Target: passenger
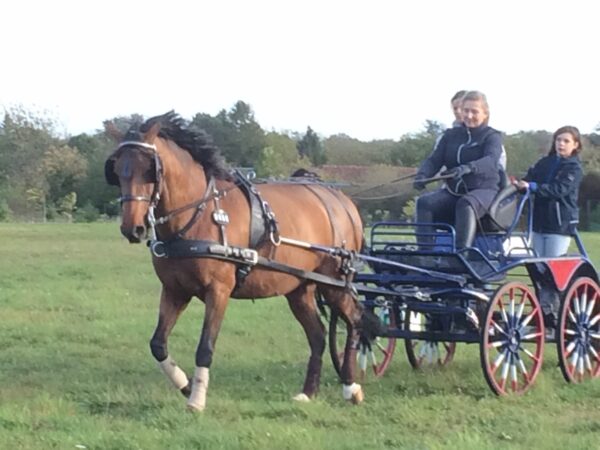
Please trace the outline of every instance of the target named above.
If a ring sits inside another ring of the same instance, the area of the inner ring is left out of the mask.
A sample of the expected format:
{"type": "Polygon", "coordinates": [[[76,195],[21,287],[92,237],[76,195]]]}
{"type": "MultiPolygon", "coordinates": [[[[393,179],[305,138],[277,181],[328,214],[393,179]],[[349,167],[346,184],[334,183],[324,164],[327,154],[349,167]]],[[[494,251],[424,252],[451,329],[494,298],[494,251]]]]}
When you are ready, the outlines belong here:
{"type": "Polygon", "coordinates": [[[464,96],[468,91],[462,90],[456,92],[451,99],[451,107],[453,111],[455,119],[452,124],[452,127],[461,127],[463,123],[461,110],[462,100],[464,96]]]}
{"type": "MultiPolygon", "coordinates": [[[[446,169],[442,174],[453,176],[442,189],[418,197],[416,205],[417,222],[441,222],[453,224],[456,230],[456,247],[463,248],[471,246],[475,236],[477,220],[485,214],[499,190],[500,173],[498,168],[502,151],[502,136],[500,132],[488,126],[489,116],[489,107],[485,95],[478,91],[469,91],[462,97],[461,110],[462,125],[446,130],[428,158],[421,164],[413,184],[415,189],[422,190],[425,186],[424,180],[433,176],[445,165],[446,169]]],[[[431,242],[433,238],[425,238],[422,233],[433,232],[430,227],[419,227],[419,243],[431,242]]]]}
{"type": "Polygon", "coordinates": [[[528,170],[527,175],[521,180],[514,183],[519,189],[528,189],[535,195],[533,207],[533,248],[539,257],[554,257],[562,255],[567,252],[574,229],[579,221],[578,204],[578,191],[583,177],[583,173],[579,154],[582,149],[580,131],[574,126],[565,126],[560,128],[555,132],[549,153],[528,170]]]}
{"type": "MultiPolygon", "coordinates": [[[[583,176],[582,166],[578,155],[582,149],[581,137],[578,128],[571,126],[564,126],[555,131],[549,153],[528,170],[527,175],[521,180],[513,182],[520,189],[529,189],[535,196],[533,206],[533,227],[532,246],[539,257],[557,257],[567,253],[572,235],[579,220],[578,207],[578,192],[583,176]]],[[[542,281],[536,288],[543,312],[546,327],[553,329],[556,325],[560,300],[557,290],[542,281]]]]}

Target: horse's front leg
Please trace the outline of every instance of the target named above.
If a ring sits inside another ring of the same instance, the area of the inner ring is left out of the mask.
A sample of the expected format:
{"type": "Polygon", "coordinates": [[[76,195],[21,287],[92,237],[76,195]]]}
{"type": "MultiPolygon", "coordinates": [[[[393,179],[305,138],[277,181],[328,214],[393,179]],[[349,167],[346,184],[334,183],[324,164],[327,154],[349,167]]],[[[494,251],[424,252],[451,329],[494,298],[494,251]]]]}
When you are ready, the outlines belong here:
{"type": "Polygon", "coordinates": [[[150,347],[152,354],[157,361],[160,368],[175,387],[181,391],[184,396],[188,397],[190,394],[190,387],[188,379],[184,372],[168,354],[167,344],[168,338],[180,315],[189,303],[191,296],[170,291],[163,286],[161,294],[158,324],[150,341],[150,347]]]}
{"type": "Polygon", "coordinates": [[[216,340],[217,339],[231,292],[231,288],[221,286],[209,288],[204,298],[205,306],[205,313],[203,326],[199,344],[196,353],[196,366],[192,382],[191,392],[187,404],[188,409],[195,411],[201,411],[205,409],[207,392],[209,381],[209,371],[212,361],[216,340]]]}

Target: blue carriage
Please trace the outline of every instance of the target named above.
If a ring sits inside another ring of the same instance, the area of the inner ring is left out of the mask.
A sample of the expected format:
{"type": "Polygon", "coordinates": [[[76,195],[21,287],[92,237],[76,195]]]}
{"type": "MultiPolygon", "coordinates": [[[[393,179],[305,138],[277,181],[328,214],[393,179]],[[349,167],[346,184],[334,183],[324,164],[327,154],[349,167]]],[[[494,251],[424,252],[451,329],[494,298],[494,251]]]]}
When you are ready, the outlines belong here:
{"type": "MultiPolygon", "coordinates": [[[[415,368],[431,365],[444,365],[452,361],[458,342],[479,344],[481,365],[488,384],[495,394],[523,393],[532,386],[542,365],[545,342],[556,344],[561,372],[567,381],[576,383],[600,376],[600,290],[597,273],[588,257],[577,231],[572,230],[576,248],[572,254],[554,258],[540,258],[531,247],[532,203],[528,192],[519,193],[507,182],[479,224],[477,237],[472,248],[456,249],[455,231],[451,225],[438,223],[428,224],[393,222],[380,222],[372,225],[368,249],[360,256],[370,268],[357,274],[354,286],[365,307],[377,315],[384,325],[378,336],[362,336],[357,354],[358,365],[363,374],[370,365],[376,375],[382,375],[390,363],[398,337],[403,339],[410,364],[415,368]],[[544,295],[555,299],[557,311],[556,321],[550,323],[538,299],[544,295]]],[[[335,366],[339,371],[338,317],[331,315],[329,336],[331,355],[335,366]]]]}

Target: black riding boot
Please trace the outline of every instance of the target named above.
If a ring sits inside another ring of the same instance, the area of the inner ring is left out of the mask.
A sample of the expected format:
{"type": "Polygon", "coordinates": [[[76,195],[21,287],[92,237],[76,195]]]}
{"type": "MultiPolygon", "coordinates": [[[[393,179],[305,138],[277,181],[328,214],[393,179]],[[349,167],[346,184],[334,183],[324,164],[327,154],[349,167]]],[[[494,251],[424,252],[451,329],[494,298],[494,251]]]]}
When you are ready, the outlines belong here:
{"type": "Polygon", "coordinates": [[[475,237],[477,222],[476,214],[472,206],[467,201],[459,201],[456,206],[455,224],[456,234],[456,247],[459,249],[472,246],[475,237]]]}

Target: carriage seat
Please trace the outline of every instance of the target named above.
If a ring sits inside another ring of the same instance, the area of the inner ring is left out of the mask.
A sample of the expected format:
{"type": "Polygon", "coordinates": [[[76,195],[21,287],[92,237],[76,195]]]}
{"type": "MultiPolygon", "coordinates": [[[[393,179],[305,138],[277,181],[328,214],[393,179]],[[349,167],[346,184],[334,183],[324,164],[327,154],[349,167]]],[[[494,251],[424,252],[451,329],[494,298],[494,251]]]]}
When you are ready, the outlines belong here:
{"type": "Polygon", "coordinates": [[[481,220],[481,230],[485,233],[495,233],[505,231],[511,226],[515,218],[518,208],[518,190],[511,182],[505,171],[500,169],[500,189],[490,206],[487,213],[481,220]]]}

